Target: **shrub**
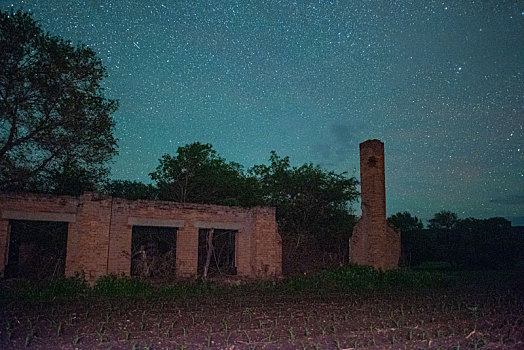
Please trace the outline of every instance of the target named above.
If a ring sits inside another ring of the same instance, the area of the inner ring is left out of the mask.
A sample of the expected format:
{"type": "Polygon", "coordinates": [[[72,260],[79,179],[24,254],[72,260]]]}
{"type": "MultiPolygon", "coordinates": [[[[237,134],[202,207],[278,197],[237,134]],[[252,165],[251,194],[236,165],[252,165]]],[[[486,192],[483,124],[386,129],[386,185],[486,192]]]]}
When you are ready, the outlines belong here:
{"type": "Polygon", "coordinates": [[[123,276],[119,277],[113,274],[100,277],[93,288],[93,292],[95,295],[110,296],[145,296],[149,295],[153,292],[153,288],[148,282],[137,277],[133,277],[123,276]]]}

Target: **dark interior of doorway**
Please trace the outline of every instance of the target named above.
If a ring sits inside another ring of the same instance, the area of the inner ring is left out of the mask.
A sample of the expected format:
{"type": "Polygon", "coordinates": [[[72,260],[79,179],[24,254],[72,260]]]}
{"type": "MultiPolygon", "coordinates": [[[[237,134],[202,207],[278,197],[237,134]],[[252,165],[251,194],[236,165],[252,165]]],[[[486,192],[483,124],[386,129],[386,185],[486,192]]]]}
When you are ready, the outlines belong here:
{"type": "MultiPolygon", "coordinates": [[[[235,244],[237,232],[236,230],[230,230],[214,229],[212,238],[212,247],[210,263],[207,277],[229,276],[236,275],[237,273],[235,258],[235,244]]],[[[211,229],[199,229],[198,252],[198,275],[203,276],[206,263],[208,248],[208,238],[211,232],[211,229]]]]}
{"type": "Polygon", "coordinates": [[[35,280],[40,280],[53,277],[63,277],[65,274],[65,264],[67,245],[67,238],[68,226],[67,222],[28,221],[22,220],[10,220],[9,225],[10,225],[8,258],[4,274],[5,278],[21,278],[35,280]]]}
{"type": "Polygon", "coordinates": [[[176,275],[176,242],[177,228],[171,227],[133,226],[132,232],[131,263],[131,275],[147,279],[162,280],[168,280],[173,279],[176,275]]]}

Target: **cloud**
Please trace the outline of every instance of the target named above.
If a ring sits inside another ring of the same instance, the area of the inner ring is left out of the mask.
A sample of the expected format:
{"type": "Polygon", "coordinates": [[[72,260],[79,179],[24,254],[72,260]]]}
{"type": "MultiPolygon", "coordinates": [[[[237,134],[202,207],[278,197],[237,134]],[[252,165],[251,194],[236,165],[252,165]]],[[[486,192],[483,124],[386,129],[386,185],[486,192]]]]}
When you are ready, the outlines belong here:
{"type": "Polygon", "coordinates": [[[325,137],[325,141],[317,142],[311,146],[312,150],[320,159],[319,163],[323,166],[332,166],[347,159],[348,154],[358,152],[358,135],[360,128],[351,122],[337,122],[329,125],[327,129],[327,134],[325,137]]]}
{"type": "Polygon", "coordinates": [[[508,217],[509,221],[511,222],[512,226],[524,226],[524,216],[515,216],[513,217],[508,217]]]}
{"type": "Polygon", "coordinates": [[[506,205],[524,205],[524,194],[520,194],[516,195],[510,195],[505,197],[501,197],[489,200],[492,203],[506,205]]]}

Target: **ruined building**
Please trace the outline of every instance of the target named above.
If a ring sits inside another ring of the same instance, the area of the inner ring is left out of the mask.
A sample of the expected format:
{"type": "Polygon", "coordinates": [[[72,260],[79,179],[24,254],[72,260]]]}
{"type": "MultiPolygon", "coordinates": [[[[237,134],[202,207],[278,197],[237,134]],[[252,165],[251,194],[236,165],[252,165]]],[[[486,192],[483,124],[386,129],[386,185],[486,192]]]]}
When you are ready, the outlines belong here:
{"type": "Polygon", "coordinates": [[[350,241],[350,262],[359,265],[370,265],[377,269],[384,270],[392,269],[398,266],[401,250],[400,233],[388,225],[386,218],[385,177],[384,154],[384,144],[378,140],[369,140],[360,144],[361,199],[362,215],[355,226],[350,241]]]}
{"type": "MultiPolygon", "coordinates": [[[[131,248],[134,227],[159,228],[173,228],[175,244],[172,263],[178,277],[195,277],[199,268],[199,252],[202,230],[228,230],[232,247],[228,258],[233,266],[233,273],[240,277],[267,279],[280,276],[282,256],[281,240],[277,228],[274,208],[261,207],[247,208],[143,200],[133,201],[105,196],[95,193],[86,193],[79,197],[29,194],[14,194],[0,193],[0,276],[4,276],[4,270],[9,263],[10,249],[9,245],[13,240],[11,226],[21,220],[34,222],[39,221],[61,222],[67,225],[65,264],[65,276],[72,276],[77,272],[83,272],[88,282],[93,282],[101,276],[109,274],[130,275],[132,255],[131,248]]],[[[18,241],[17,254],[22,255],[22,248],[18,241]]]]}

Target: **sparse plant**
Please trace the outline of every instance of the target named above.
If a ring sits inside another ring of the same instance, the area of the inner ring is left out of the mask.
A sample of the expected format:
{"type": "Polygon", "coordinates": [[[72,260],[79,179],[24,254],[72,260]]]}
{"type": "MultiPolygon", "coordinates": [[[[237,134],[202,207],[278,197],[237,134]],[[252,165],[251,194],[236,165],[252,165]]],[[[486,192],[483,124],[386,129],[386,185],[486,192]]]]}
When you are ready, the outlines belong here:
{"type": "Polygon", "coordinates": [[[78,334],[77,334],[73,337],[72,341],[73,345],[77,345],[81,342],[79,341],[83,338],[78,334]]]}
{"type": "Polygon", "coordinates": [[[267,333],[267,338],[268,342],[271,342],[272,340],[273,335],[273,331],[271,330],[270,329],[267,333]]]}
{"type": "Polygon", "coordinates": [[[292,341],[296,340],[295,339],[295,334],[293,328],[291,328],[288,330],[289,338],[292,341]]]}
{"type": "Polygon", "coordinates": [[[30,329],[25,338],[24,347],[29,347],[31,343],[34,338],[35,335],[32,329],[30,329]]]}
{"type": "Polygon", "coordinates": [[[105,333],[104,335],[105,330],[105,326],[104,322],[101,322],[96,332],[99,343],[101,343],[103,342],[105,338],[105,333]]]}
{"type": "Polygon", "coordinates": [[[222,320],[222,324],[225,331],[227,334],[229,327],[227,326],[229,326],[227,321],[224,317],[222,320]]]}
{"type": "Polygon", "coordinates": [[[250,344],[252,342],[251,339],[251,338],[248,332],[246,331],[244,331],[244,335],[245,334],[247,339],[247,343],[250,344]]]}
{"type": "Polygon", "coordinates": [[[229,341],[232,334],[231,332],[226,331],[225,342],[226,347],[229,347],[229,341]]]}

